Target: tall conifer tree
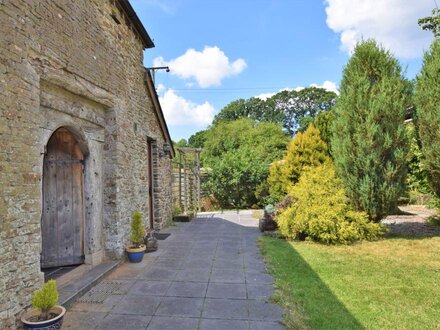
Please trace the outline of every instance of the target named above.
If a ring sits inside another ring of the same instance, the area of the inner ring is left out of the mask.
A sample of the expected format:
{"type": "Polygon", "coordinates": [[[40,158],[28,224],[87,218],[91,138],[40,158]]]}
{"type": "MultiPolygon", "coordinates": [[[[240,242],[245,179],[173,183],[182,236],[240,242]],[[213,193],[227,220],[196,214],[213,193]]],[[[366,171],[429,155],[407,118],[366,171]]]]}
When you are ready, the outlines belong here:
{"type": "Polygon", "coordinates": [[[408,145],[404,124],[406,110],[409,105],[411,85],[403,76],[401,67],[396,59],[373,40],[366,40],[358,44],[343,72],[339,97],[334,108],[335,117],[333,127],[332,151],[339,176],[343,181],[349,198],[353,206],[358,210],[367,212],[371,220],[378,221],[397,207],[397,200],[404,187],[404,181],[406,173],[405,161],[408,145]]]}
{"type": "Polygon", "coordinates": [[[434,192],[440,197],[440,39],[436,39],[433,43],[430,50],[425,55],[422,69],[420,73],[417,77],[417,82],[415,90],[416,119],[416,123],[421,144],[423,154],[425,158],[431,186],[434,192]]]}

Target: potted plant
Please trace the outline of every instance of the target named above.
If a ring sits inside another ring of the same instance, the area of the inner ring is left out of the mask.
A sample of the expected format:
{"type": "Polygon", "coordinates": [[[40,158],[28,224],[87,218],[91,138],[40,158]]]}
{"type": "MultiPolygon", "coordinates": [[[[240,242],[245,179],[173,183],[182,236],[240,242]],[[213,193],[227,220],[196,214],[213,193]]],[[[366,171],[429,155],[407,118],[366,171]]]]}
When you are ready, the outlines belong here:
{"type": "Polygon", "coordinates": [[[196,217],[197,215],[197,207],[193,204],[191,204],[188,210],[182,213],[181,209],[177,207],[173,210],[173,221],[176,222],[190,222],[192,218],[196,217]]]}
{"type": "Polygon", "coordinates": [[[33,309],[23,314],[21,320],[26,329],[61,329],[62,322],[66,311],[64,307],[57,305],[58,301],[58,292],[55,280],[49,280],[40,290],[36,291],[32,297],[32,305],[33,309]]]}
{"type": "Polygon", "coordinates": [[[141,214],[137,211],[135,211],[132,216],[131,226],[130,239],[132,244],[126,247],[127,254],[129,261],[134,263],[141,262],[143,258],[146,248],[145,244],[142,244],[144,236],[144,229],[142,223],[142,218],[141,214]]]}
{"type": "Polygon", "coordinates": [[[269,204],[264,209],[264,214],[263,218],[259,220],[259,228],[261,232],[270,231],[275,231],[277,228],[277,224],[275,220],[274,221],[275,212],[275,208],[273,205],[269,204]]]}
{"type": "Polygon", "coordinates": [[[172,220],[175,222],[189,222],[189,218],[185,215],[183,214],[181,209],[179,206],[175,206],[172,212],[172,220]]]}

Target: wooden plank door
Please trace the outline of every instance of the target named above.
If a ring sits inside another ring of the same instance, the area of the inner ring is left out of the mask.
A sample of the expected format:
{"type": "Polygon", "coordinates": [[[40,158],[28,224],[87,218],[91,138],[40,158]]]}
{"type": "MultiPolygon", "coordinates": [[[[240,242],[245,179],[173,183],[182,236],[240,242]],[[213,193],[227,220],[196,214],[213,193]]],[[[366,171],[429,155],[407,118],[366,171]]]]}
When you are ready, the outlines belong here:
{"type": "Polygon", "coordinates": [[[80,264],[84,262],[84,241],[83,237],[84,225],[83,190],[83,163],[84,157],[74,136],[66,129],[60,127],[52,136],[47,145],[43,173],[43,194],[42,231],[42,244],[41,267],[44,268],[80,264]]]}

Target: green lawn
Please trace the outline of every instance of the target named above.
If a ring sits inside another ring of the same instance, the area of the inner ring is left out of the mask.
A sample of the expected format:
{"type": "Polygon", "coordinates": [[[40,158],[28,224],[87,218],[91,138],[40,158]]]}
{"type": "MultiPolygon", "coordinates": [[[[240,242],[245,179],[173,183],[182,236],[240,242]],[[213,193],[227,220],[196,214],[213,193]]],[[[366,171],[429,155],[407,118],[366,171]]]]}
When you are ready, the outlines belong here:
{"type": "Polygon", "coordinates": [[[440,329],[440,237],[417,239],[389,238],[381,241],[360,243],[350,246],[329,246],[306,242],[289,242],[263,236],[258,242],[274,277],[277,289],[273,299],[285,308],[285,321],[288,329],[440,329]]]}

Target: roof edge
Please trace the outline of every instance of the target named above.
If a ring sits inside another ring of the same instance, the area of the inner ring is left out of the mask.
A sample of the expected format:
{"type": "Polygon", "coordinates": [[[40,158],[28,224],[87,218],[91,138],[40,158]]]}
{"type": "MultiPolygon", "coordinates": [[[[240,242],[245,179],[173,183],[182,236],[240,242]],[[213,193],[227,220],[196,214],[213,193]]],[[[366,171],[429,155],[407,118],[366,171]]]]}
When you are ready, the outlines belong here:
{"type": "Polygon", "coordinates": [[[175,152],[170,134],[164,117],[163,113],[155,87],[153,81],[150,71],[144,67],[145,72],[144,73],[145,80],[147,87],[149,93],[152,99],[155,113],[164,138],[170,145],[171,153],[171,157],[174,158],[175,156],[175,152]]]}
{"type": "Polygon", "coordinates": [[[141,38],[143,45],[144,49],[148,48],[152,48],[155,47],[155,46],[152,40],[148,34],[148,33],[128,0],[117,0],[117,2],[128,17],[130,21],[134,26],[136,30],[139,34],[141,38]]]}

